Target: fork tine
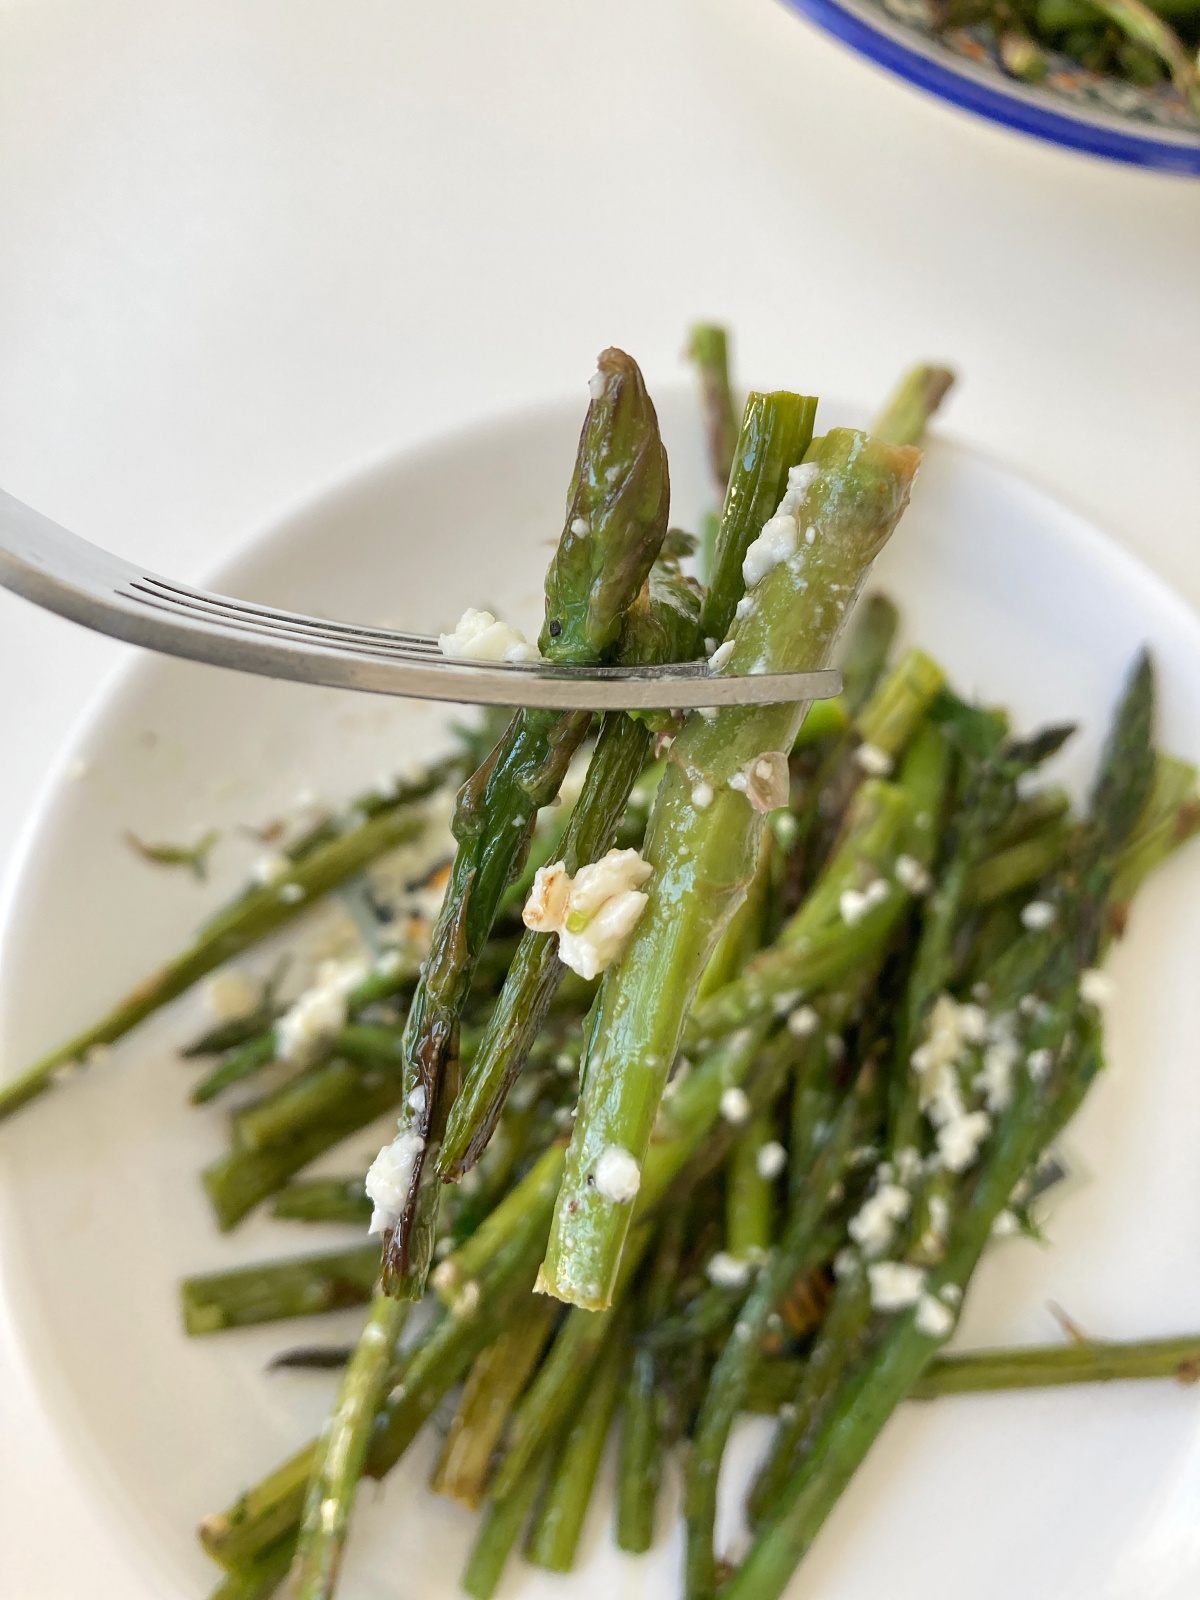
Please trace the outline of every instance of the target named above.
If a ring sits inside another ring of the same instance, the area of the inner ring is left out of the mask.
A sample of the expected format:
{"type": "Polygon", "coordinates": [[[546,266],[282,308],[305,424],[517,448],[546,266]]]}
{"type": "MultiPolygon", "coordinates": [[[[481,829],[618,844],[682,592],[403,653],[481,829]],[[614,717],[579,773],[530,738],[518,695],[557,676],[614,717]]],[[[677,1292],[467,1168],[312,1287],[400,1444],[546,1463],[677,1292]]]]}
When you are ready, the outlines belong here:
{"type": "Polygon", "coordinates": [[[444,658],[433,637],[311,617],[197,590],[151,573],[81,539],[0,489],[0,585],[83,626],[167,654],[260,675],[353,690],[435,700],[596,711],[756,704],[828,697],[841,691],[837,672],[764,677],[709,676],[705,662],[650,669],[563,668],[544,663],[484,663],[444,658]]]}

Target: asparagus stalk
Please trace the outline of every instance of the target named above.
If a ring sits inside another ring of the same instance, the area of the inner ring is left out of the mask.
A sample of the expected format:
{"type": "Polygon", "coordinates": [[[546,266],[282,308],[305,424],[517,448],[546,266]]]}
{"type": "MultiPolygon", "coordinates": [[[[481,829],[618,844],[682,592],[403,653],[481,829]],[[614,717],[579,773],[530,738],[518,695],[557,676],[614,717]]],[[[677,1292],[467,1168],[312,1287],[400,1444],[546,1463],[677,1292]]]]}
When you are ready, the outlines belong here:
{"type": "Polygon", "coordinates": [[[729,483],[739,436],[737,420],[731,385],[727,330],[719,325],[697,324],[691,328],[688,352],[695,366],[699,382],[701,409],[709,466],[717,492],[723,499],[729,483]]]}
{"type": "MultiPolygon", "coordinates": [[[[619,964],[606,976],[594,1011],[579,1110],[539,1286],[559,1298],[597,1309],[609,1304],[631,1208],[608,1200],[594,1185],[595,1164],[609,1147],[628,1151],[641,1169],[661,1094],[698,980],[724,927],[742,899],[757,860],[762,814],[749,799],[750,783],[792,747],[804,706],[726,709],[712,720],[693,714],[674,744],[649,828],[644,852],[656,870],[648,885],[649,903],[619,964]],[[702,808],[692,798],[701,783],[713,801],[702,808]]],[[[797,482],[796,556],[773,566],[754,586],[733,638],[729,664],[734,671],[812,668],[827,661],[845,613],[870,562],[889,536],[906,503],[919,453],[886,447],[848,430],[837,430],[812,446],[811,462],[797,482]]]]}
{"type": "Polygon", "coordinates": [[[307,1490],[303,1516],[288,1585],[290,1600],[328,1600],[334,1593],[353,1506],[379,1402],[392,1369],[396,1344],[407,1318],[408,1306],[377,1292],[365,1329],[345,1371],[334,1407],[320,1437],[307,1490]]]}
{"type": "Polygon", "coordinates": [[[557,1307],[541,1297],[531,1298],[527,1304],[519,1308],[512,1321],[474,1363],[432,1477],[431,1488],[477,1510],[483,1500],[495,1450],[509,1416],[539,1361],[554,1328],[557,1307]]]}
{"type": "Polygon", "coordinates": [[[790,468],[802,461],[812,441],[817,405],[816,399],[782,391],[768,394],[752,393],[746,402],[731,468],[702,617],[703,634],[718,642],[726,637],[745,587],[743,569],[746,552],[777,508],[784,492],[790,468]]]}
{"type": "Polygon", "coordinates": [[[595,1370],[588,1391],[551,1467],[548,1487],[530,1534],[526,1554],[533,1564],[555,1572],[568,1572],[573,1568],[579,1541],[603,1451],[620,1394],[621,1380],[628,1357],[628,1347],[620,1329],[613,1329],[595,1370]]]}
{"type": "Polygon", "coordinates": [[[540,1459],[525,1476],[518,1487],[503,1501],[488,1501],[461,1583],[463,1591],[474,1600],[491,1600],[499,1584],[509,1557],[533,1509],[545,1476],[546,1464],[540,1459]]]}
{"type": "Polygon", "coordinates": [[[277,1218],[310,1222],[337,1222],[367,1224],[373,1209],[360,1177],[310,1179],[289,1183],[278,1192],[272,1213],[277,1218]]]}
{"type": "Polygon", "coordinates": [[[216,968],[296,919],[315,901],[386,852],[416,838],[423,829],[423,819],[406,804],[383,812],[358,828],[330,841],[293,865],[283,880],[251,890],[226,914],[215,919],[187,949],[141,983],[103,1018],[42,1058],[0,1087],[0,1120],[50,1087],[59,1069],[67,1063],[84,1062],[98,1046],[109,1046],[216,968]]]}
{"type": "Polygon", "coordinates": [[[196,1275],[183,1280],[180,1290],[185,1331],[194,1337],[230,1328],[318,1313],[368,1302],[379,1271],[379,1243],[373,1240],[361,1246],[278,1262],[262,1263],[230,1271],[196,1275]]]}
{"type": "Polygon", "coordinates": [[[954,371],[944,367],[918,364],[905,373],[872,425],[871,431],[874,437],[893,445],[918,445],[922,442],[928,425],[955,381],[954,371]]]}
{"type": "MultiPolygon", "coordinates": [[[[927,1401],[947,1396],[1093,1383],[1170,1379],[1189,1386],[1200,1380],[1200,1335],[1128,1341],[1073,1340],[1063,1345],[993,1348],[935,1355],[907,1395],[909,1399],[927,1401]]],[[[750,1381],[745,1409],[760,1415],[776,1415],[782,1406],[793,1403],[805,1376],[805,1362],[783,1358],[763,1362],[750,1381]]]]}
{"type": "Polygon", "coordinates": [[[1154,698],[1151,665],[1144,656],[1137,663],[1114,720],[1091,803],[1088,840],[1073,885],[1067,885],[1061,901],[1064,928],[1056,934],[1050,966],[1056,983],[1040,1032],[1061,1040],[1045,1075],[1024,1075],[988,1144],[979,1171],[967,1193],[942,1265],[928,1275],[919,1307],[900,1314],[871,1355],[834,1398],[744,1562],[726,1588],[727,1600],[775,1600],[889,1415],[915,1384],[953,1321],[952,1315],[931,1322],[922,1307],[956,1303],[1020,1177],[1076,1110],[1099,1069],[1098,1028],[1085,1012],[1075,1033],[1077,972],[1093,962],[1102,941],[1105,906],[1122,852],[1146,802],[1155,768],[1150,740],[1154,698]]]}
{"type": "MultiPolygon", "coordinates": [[[[474,1165],[492,1135],[509,1090],[520,1073],[565,969],[558,958],[556,936],[528,930],[522,939],[468,1075],[450,1113],[438,1158],[438,1171],[444,1180],[457,1180],[474,1165]]],[[[598,860],[613,844],[630,794],[644,767],[653,734],[645,722],[617,713],[604,718],[580,796],[562,839],[561,858],[572,875],[583,863],[598,860]]],[[[695,599],[685,578],[655,571],[646,594],[633,604],[624,624],[619,659],[634,665],[692,658],[701,646],[695,599]]]]}
{"type": "Polygon", "coordinates": [[[840,1180],[847,1156],[874,1081],[870,1072],[862,1073],[854,1095],[847,1096],[815,1164],[807,1191],[792,1215],[781,1243],[765,1266],[740,1315],[734,1332],[717,1359],[697,1422],[688,1467],[684,1509],[686,1526],[685,1594],[688,1600],[706,1600],[716,1592],[717,1578],[713,1536],[716,1512],[718,1472],[731,1427],[742,1406],[750,1375],[760,1358],[767,1320],[796,1278],[819,1263],[810,1258],[817,1227],[831,1202],[831,1191],[840,1180]]]}
{"type": "MultiPolygon", "coordinates": [[[[404,1210],[384,1238],[384,1285],[399,1298],[418,1298],[424,1287],[433,1247],[438,1195],[437,1154],[457,1085],[457,1026],[473,968],[487,938],[503,894],[527,847],[537,810],[555,797],[571,757],[587,731],[589,716],[526,709],[515,717],[502,743],[459,794],[453,826],[459,849],[431,947],[409,1009],[405,1035],[404,1111],[400,1136],[411,1153],[411,1173],[404,1210]]],[[[605,660],[617,644],[622,617],[646,580],[666,531],[669,490],[666,461],[655,414],[636,364],[620,350],[603,351],[581,437],[564,530],[546,581],[546,622],[539,644],[544,656],[557,663],[584,664],[605,660]]]]}

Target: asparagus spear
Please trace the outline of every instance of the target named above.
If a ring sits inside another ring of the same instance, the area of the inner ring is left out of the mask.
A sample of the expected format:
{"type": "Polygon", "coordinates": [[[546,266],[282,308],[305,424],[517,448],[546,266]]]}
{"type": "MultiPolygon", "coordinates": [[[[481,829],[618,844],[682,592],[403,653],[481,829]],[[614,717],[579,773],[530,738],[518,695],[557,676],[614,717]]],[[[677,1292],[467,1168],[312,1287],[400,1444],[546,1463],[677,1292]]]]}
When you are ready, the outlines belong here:
{"type": "Polygon", "coordinates": [[[512,1409],[541,1358],[554,1327],[557,1307],[544,1299],[531,1297],[527,1304],[519,1308],[511,1323],[474,1362],[431,1480],[432,1489],[476,1510],[483,1500],[495,1450],[512,1409]]]}
{"type": "Polygon", "coordinates": [[[709,465],[718,494],[723,498],[728,486],[739,436],[731,385],[727,330],[719,325],[697,324],[691,328],[688,352],[695,365],[699,380],[702,417],[709,465]]]}
{"type": "Polygon", "coordinates": [[[274,1320],[313,1314],[367,1302],[379,1272],[379,1248],[376,1240],[358,1247],[280,1262],[262,1263],[230,1271],[196,1275],[183,1280],[180,1291],[185,1330],[193,1336],[274,1320]]]}
{"type": "Polygon", "coordinates": [[[296,863],[281,881],[260,887],[243,896],[229,914],[215,918],[187,949],[141,983],[98,1022],[43,1057],[0,1087],[0,1120],[50,1087],[60,1066],[86,1059],[97,1047],[110,1045],[216,968],[297,918],[316,900],[386,852],[419,836],[423,826],[422,817],[407,805],[400,805],[327,843],[296,863]]]}
{"type": "Polygon", "coordinates": [[[588,1391],[551,1467],[548,1487],[529,1537],[526,1554],[533,1564],[557,1572],[568,1572],[573,1568],[584,1519],[591,1497],[603,1449],[617,1405],[628,1349],[622,1330],[614,1328],[594,1372],[588,1391]]]}
{"type": "Polygon", "coordinates": [[[928,424],[955,382],[955,373],[948,368],[921,364],[911,368],[905,373],[872,425],[871,432],[878,439],[894,445],[921,445],[928,424]]]}
{"type": "MultiPolygon", "coordinates": [[[[1200,1334],[1167,1338],[1129,1341],[1075,1340],[1060,1345],[983,1349],[934,1356],[907,1396],[911,1400],[931,1400],[947,1396],[1080,1384],[1171,1378],[1187,1386],[1200,1379],[1200,1334]]],[[[745,1407],[756,1414],[776,1415],[781,1407],[792,1403],[804,1378],[805,1363],[787,1358],[763,1361],[751,1379],[745,1407]]]]}
{"type": "MultiPolygon", "coordinates": [[[[555,935],[527,930],[521,941],[472,1066],[450,1113],[438,1158],[438,1173],[446,1180],[458,1180],[477,1161],[492,1134],[510,1088],[520,1072],[565,970],[557,955],[555,935]]],[[[653,734],[646,723],[617,712],[604,718],[580,796],[561,842],[561,857],[571,875],[585,862],[598,860],[613,844],[630,794],[644,767],[653,734]]],[[[700,635],[695,598],[687,580],[666,570],[654,572],[646,594],[633,603],[624,623],[619,659],[633,665],[692,658],[700,649],[700,635]]]]}
{"type": "MultiPolygon", "coordinates": [[[[594,1013],[579,1109],[540,1285],[559,1298],[598,1309],[609,1303],[630,1216],[630,1206],[606,1199],[594,1186],[595,1163],[609,1147],[627,1151],[641,1170],[663,1087],[697,982],[721,933],[742,898],[756,863],[762,816],[748,797],[762,767],[773,774],[776,753],[790,751],[804,708],[787,706],[720,711],[712,721],[694,714],[674,743],[647,836],[646,855],[654,866],[647,908],[619,964],[605,977],[594,1013]],[[702,783],[712,803],[698,807],[692,795],[702,783]]],[[[795,480],[798,520],[787,518],[799,542],[794,558],[776,563],[753,587],[732,639],[729,661],[735,671],[814,667],[827,660],[849,602],[902,512],[919,456],[915,450],[880,446],[859,433],[837,430],[812,446],[812,460],[795,480]]]]}
{"type": "Polygon", "coordinates": [[[802,460],[812,441],[817,405],[816,399],[783,391],[767,394],[751,393],[745,407],[730,472],[702,618],[703,634],[716,641],[725,639],[746,586],[743,569],[747,551],[779,504],[785,490],[789,469],[802,460]]]}
{"type": "MultiPolygon", "coordinates": [[[[453,825],[459,848],[431,948],[410,1007],[405,1035],[404,1114],[398,1139],[410,1172],[402,1213],[387,1229],[384,1252],[384,1284],[389,1292],[406,1299],[422,1294],[433,1246],[438,1190],[436,1156],[456,1088],[458,1019],[476,962],[509,882],[526,849],[537,810],[555,797],[568,763],[590,725],[588,715],[525,710],[515,717],[502,743],[460,793],[453,825]]],[[[619,350],[603,351],[583,430],[567,508],[566,525],[546,581],[546,621],[539,644],[544,656],[555,662],[581,664],[605,660],[617,643],[622,617],[648,575],[665,533],[669,493],[666,461],[654,412],[636,364],[619,350]]]]}
{"type": "Polygon", "coordinates": [[[872,1354],[835,1397],[744,1562],[725,1592],[729,1600],[771,1600],[778,1595],[892,1410],[912,1388],[955,1320],[944,1308],[956,1304],[999,1216],[1024,1171],[1076,1110],[1100,1066],[1097,1023],[1084,1012],[1074,1030],[1078,971],[1094,962],[1103,937],[1104,913],[1122,851],[1144,806],[1152,781],[1153,674],[1144,656],[1135,667],[1115,718],[1091,802],[1086,846],[1059,902],[1064,925],[1052,947],[1053,998],[1046,1001],[1041,1036],[1062,1040],[1059,1049],[1047,1051],[1047,1071],[1024,1075],[986,1148],[981,1167],[967,1193],[942,1265],[927,1276],[917,1308],[901,1313],[872,1354]],[[934,1320],[924,1308],[942,1307],[934,1320]]]}
{"type": "Polygon", "coordinates": [[[408,1306],[377,1292],[364,1332],[346,1369],[335,1404],[319,1440],[306,1495],[305,1506],[288,1585],[291,1600],[327,1600],[334,1594],[358,1480],[363,1468],[378,1405],[392,1369],[395,1347],[407,1317],[408,1306]]]}
{"type": "Polygon", "coordinates": [[[316,1178],[289,1183],[279,1191],[273,1209],[273,1215],[278,1218],[314,1222],[341,1222],[367,1224],[373,1210],[361,1177],[342,1178],[316,1178]]]}
{"type": "Polygon", "coordinates": [[[737,1326],[716,1362],[698,1419],[689,1458],[685,1496],[686,1537],[685,1592],[688,1600],[706,1600],[716,1591],[716,1562],[713,1544],[719,1466],[734,1419],[742,1407],[749,1378],[759,1358],[768,1319],[792,1282],[807,1268],[820,1264],[811,1259],[814,1236],[830,1201],[830,1192],[840,1180],[849,1150],[874,1082],[869,1070],[861,1075],[854,1095],[847,1096],[814,1167],[808,1190],[792,1215],[778,1249],[767,1262],[738,1319],[737,1326]]]}

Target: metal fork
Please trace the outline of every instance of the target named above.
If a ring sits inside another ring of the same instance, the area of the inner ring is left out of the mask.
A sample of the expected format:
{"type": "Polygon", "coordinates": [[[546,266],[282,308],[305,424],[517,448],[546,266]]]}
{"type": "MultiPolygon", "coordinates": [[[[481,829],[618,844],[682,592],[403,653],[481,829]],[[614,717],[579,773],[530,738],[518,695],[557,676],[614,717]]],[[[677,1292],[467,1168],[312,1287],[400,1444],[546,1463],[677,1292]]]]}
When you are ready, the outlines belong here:
{"type": "Polygon", "coordinates": [[[315,618],[203,591],[148,572],[65,530],[40,513],[0,490],[0,584],[42,607],[92,629],[160,652],[265,676],[414,698],[559,709],[682,709],[820,699],[840,693],[841,675],[833,670],[783,675],[711,676],[705,661],[652,668],[559,667],[548,663],[482,663],[444,657],[435,637],[315,618]]]}

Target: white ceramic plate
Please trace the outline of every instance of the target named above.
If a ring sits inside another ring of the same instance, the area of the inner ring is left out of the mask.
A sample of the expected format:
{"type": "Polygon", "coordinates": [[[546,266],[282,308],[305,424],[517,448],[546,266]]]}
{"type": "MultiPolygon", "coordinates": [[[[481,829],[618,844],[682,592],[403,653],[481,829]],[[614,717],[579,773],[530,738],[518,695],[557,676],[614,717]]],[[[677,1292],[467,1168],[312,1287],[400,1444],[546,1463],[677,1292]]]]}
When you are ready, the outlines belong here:
{"type": "MultiPolygon", "coordinates": [[[[173,1047],[200,1024],[200,1002],[188,999],[117,1047],[112,1060],[37,1104],[0,1131],[3,1265],[46,1406],[103,1491],[162,1595],[203,1596],[215,1573],[193,1543],[193,1525],[317,1429],[332,1389],[329,1376],[263,1375],[265,1358],[298,1339],[348,1337],[356,1314],[187,1341],[177,1326],[178,1275],[314,1246],[314,1231],[257,1217],[229,1239],[216,1235],[195,1175],[222,1147],[221,1117],[189,1110],[173,1047]]],[[[1,966],[3,1064],[9,1072],[74,1030],[177,945],[244,872],[251,847],[226,839],[207,889],[138,864],[119,836],[177,837],[266,818],[306,784],[338,797],[438,744],[446,711],[228,675],[199,666],[145,658],[96,709],[45,797],[8,899],[1,966]],[[84,778],[68,782],[69,760],[89,762],[84,778]]],[[[894,1420],[820,1538],[792,1593],[846,1600],[1053,1600],[1192,1595],[1200,1584],[1200,1440],[1198,1396],[1168,1383],[911,1405],[894,1420]]],[[[971,1292],[960,1343],[1050,1339],[1052,1298],[1097,1335],[1144,1335],[1200,1328],[1200,984],[1200,853],[1192,851],[1147,891],[1113,967],[1120,994],[1111,1016],[1111,1066],[1070,1136],[1075,1159],[1090,1177],[1054,1216],[1050,1250],[1017,1240],[994,1248],[971,1292]]],[[[1200,626],[1152,576],[1081,519],[978,455],[940,441],[930,448],[914,504],[876,576],[902,602],[908,634],[939,656],[960,688],[1006,702],[1021,725],[1070,716],[1085,727],[1063,768],[1075,780],[1090,771],[1103,725],[1131,656],[1149,641],[1162,675],[1162,738],[1181,755],[1200,759],[1200,626]]],[[[557,534],[581,407],[576,403],[505,421],[376,469],[295,514],[215,580],[226,591],[347,618],[433,628],[482,603],[536,628],[546,550],[557,534]]],[[[381,1489],[365,1488],[343,1587],[347,1599],[454,1595],[473,1519],[423,1488],[434,1445],[426,1436],[381,1489]]],[[[606,1536],[607,1508],[595,1507],[582,1570],[567,1582],[519,1567],[505,1583],[510,1595],[662,1596],[677,1593],[678,1532],[642,1561],[620,1557],[606,1536]]],[[[691,399],[671,392],[660,409],[675,479],[674,520],[692,524],[706,490],[691,399]]],[[[735,1440],[743,1471],[764,1430],[749,1424],[735,1440]]],[[[325,1165],[346,1170],[345,1149],[325,1165]]]]}

